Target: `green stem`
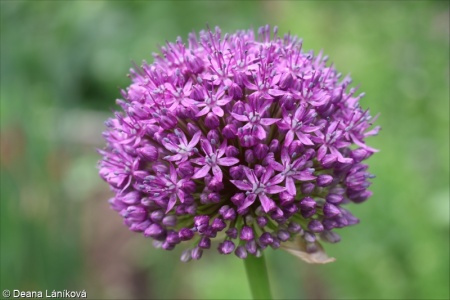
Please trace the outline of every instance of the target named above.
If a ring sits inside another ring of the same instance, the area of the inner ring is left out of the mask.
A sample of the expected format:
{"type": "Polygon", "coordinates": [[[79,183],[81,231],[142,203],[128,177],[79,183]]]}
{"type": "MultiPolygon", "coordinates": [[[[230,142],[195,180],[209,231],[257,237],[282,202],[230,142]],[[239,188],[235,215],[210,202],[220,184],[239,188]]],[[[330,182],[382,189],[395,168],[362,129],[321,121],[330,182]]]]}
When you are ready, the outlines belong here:
{"type": "Polygon", "coordinates": [[[249,254],[246,259],[244,259],[245,266],[248,279],[253,299],[272,299],[270,291],[270,287],[269,282],[267,270],[265,261],[264,256],[258,257],[249,254]]]}

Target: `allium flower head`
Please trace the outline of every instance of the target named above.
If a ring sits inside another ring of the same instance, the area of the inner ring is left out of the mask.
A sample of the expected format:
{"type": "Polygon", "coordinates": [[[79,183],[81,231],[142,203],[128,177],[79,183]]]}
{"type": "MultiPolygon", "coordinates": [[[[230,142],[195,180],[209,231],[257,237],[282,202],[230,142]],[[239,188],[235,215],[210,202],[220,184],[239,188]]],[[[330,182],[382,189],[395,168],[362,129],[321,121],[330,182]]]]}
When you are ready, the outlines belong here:
{"type": "Polygon", "coordinates": [[[109,184],[115,195],[110,201],[111,207],[120,213],[129,229],[154,239],[154,245],[170,251],[179,244],[186,244],[181,260],[199,259],[204,249],[212,247],[211,239],[217,240],[216,247],[221,254],[235,253],[240,258],[260,254],[267,247],[277,248],[298,239],[306,252],[320,251],[319,240],[337,242],[341,238],[333,231],[359,222],[344,206],[351,202],[360,203],[370,197],[367,166],[361,162],[377,151],[365,144],[365,137],[378,133],[379,127],[369,130],[373,121],[368,111],[358,105],[363,94],[355,95],[355,88],[349,89],[350,78],[341,76],[321,53],[302,52],[302,41],[290,35],[279,38],[275,27],[272,34],[268,25],[259,29],[256,37],[252,30],[222,35],[220,29],[201,31],[199,37],[191,33],[186,43],[180,39],[161,48],[162,55],[154,54],[155,62],[130,70],[131,85],[122,92],[123,99],[117,101],[123,110],[107,121],[104,136],[108,145],[100,153],[103,157],[99,164],[99,175],[109,184]]]}

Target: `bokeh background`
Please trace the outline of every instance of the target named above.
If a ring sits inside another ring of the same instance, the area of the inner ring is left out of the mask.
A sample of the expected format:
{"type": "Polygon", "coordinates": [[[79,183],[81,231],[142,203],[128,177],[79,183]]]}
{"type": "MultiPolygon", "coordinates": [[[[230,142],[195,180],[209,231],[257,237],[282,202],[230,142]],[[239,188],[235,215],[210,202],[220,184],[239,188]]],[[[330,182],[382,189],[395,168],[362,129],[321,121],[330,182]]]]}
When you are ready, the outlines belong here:
{"type": "Polygon", "coordinates": [[[289,32],[304,38],[304,50],[324,50],[342,74],[350,73],[360,91],[367,92],[361,103],[373,113],[381,112],[378,122],[383,128],[379,136],[370,139],[369,144],[382,150],[369,160],[371,172],[378,176],[373,181],[374,196],[367,202],[350,208],[361,220],[360,225],[340,231],[342,242],[327,247],[329,254],[337,258],[337,263],[320,266],[307,265],[283,251],[268,251],[268,262],[274,297],[287,299],[449,299],[449,1],[437,1],[182,1],[1,1],[1,160],[1,289],[38,290],[85,290],[90,299],[136,298],[179,299],[244,299],[250,297],[242,261],[233,256],[222,256],[210,250],[200,261],[184,264],[179,261],[179,251],[169,252],[153,249],[151,242],[140,235],[129,232],[117,214],[108,208],[107,199],[112,195],[97,175],[96,164],[99,159],[95,149],[103,146],[101,135],[104,121],[116,107],[115,100],[129,83],[126,75],[133,62],[152,61],[151,52],[158,52],[158,45],[210,26],[219,25],[224,32],[270,24],[278,25],[280,34],[289,32]]]}

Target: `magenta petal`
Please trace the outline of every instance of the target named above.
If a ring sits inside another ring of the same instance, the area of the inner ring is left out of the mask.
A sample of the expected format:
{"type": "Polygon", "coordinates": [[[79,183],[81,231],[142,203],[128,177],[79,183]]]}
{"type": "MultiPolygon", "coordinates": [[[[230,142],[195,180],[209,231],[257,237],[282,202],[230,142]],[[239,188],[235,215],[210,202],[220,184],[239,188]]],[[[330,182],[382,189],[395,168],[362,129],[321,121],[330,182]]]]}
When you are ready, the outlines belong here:
{"type": "Polygon", "coordinates": [[[262,193],[260,194],[259,195],[259,199],[261,203],[263,209],[265,213],[267,213],[271,211],[276,208],[276,206],[273,200],[268,197],[263,193],[262,193]]]}
{"type": "Polygon", "coordinates": [[[176,203],[176,195],[174,194],[173,193],[170,197],[166,211],[166,213],[170,212],[175,205],[176,203]]]}
{"type": "Polygon", "coordinates": [[[324,145],[323,145],[318,149],[317,153],[317,157],[319,161],[321,161],[323,157],[324,157],[327,152],[327,147],[324,145]]]}
{"type": "Polygon", "coordinates": [[[256,199],[256,195],[252,193],[248,195],[245,199],[241,207],[238,208],[243,209],[244,209],[248,207],[253,204],[256,199]]]}
{"type": "Polygon", "coordinates": [[[180,189],[178,189],[177,192],[178,198],[179,198],[181,203],[184,203],[185,199],[185,193],[180,189]]]}
{"type": "Polygon", "coordinates": [[[332,122],[329,126],[327,130],[327,133],[330,134],[335,131],[338,125],[338,122],[334,121],[336,122],[332,122]]]}
{"type": "Polygon", "coordinates": [[[269,181],[269,179],[273,176],[274,170],[270,168],[267,168],[263,175],[262,174],[261,179],[260,181],[264,183],[270,182],[269,181]]]}
{"type": "Polygon", "coordinates": [[[233,113],[230,114],[237,120],[240,121],[245,122],[249,121],[248,117],[243,115],[240,115],[233,113]]]}
{"type": "Polygon", "coordinates": [[[212,150],[211,144],[210,143],[207,139],[203,139],[202,141],[201,139],[201,146],[206,155],[211,155],[213,151],[212,150]]]}
{"type": "Polygon", "coordinates": [[[355,144],[371,152],[379,152],[379,150],[368,146],[358,139],[354,134],[350,134],[350,136],[355,144]]]}
{"type": "Polygon", "coordinates": [[[252,185],[247,182],[246,182],[239,180],[230,180],[236,187],[242,190],[247,191],[251,191],[252,189],[252,185]]]}
{"type": "Polygon", "coordinates": [[[164,159],[172,162],[173,161],[177,161],[181,159],[182,157],[183,156],[179,154],[175,154],[177,155],[169,156],[164,157],[164,159]]]}
{"type": "Polygon", "coordinates": [[[250,168],[246,167],[244,167],[244,172],[247,178],[251,183],[255,183],[258,182],[258,181],[254,173],[250,168]]]}
{"type": "Polygon", "coordinates": [[[176,182],[177,180],[177,173],[175,168],[172,163],[171,165],[170,163],[170,178],[172,182],[176,182]]]}
{"type": "Polygon", "coordinates": [[[220,146],[217,152],[217,157],[222,157],[225,153],[227,146],[227,140],[225,139],[220,146]]]}
{"type": "Polygon", "coordinates": [[[200,165],[204,165],[205,163],[205,159],[204,157],[200,157],[200,158],[191,159],[190,162],[196,164],[200,165]]]}
{"type": "Polygon", "coordinates": [[[184,105],[182,106],[189,107],[195,105],[196,105],[197,101],[196,101],[192,99],[187,98],[183,98],[181,102],[184,105]]]}
{"type": "Polygon", "coordinates": [[[294,115],[294,119],[298,121],[301,121],[303,117],[305,114],[306,108],[305,110],[305,105],[300,105],[297,109],[294,115]]]}
{"type": "Polygon", "coordinates": [[[266,132],[264,128],[260,125],[256,125],[253,127],[253,131],[256,136],[259,140],[262,140],[266,138],[266,132]]]}
{"type": "Polygon", "coordinates": [[[274,177],[270,179],[269,183],[272,185],[275,185],[280,183],[284,180],[285,176],[280,173],[274,176],[274,177]]]}
{"type": "Polygon", "coordinates": [[[273,186],[269,186],[265,187],[265,192],[269,194],[277,194],[286,190],[286,188],[284,187],[279,186],[275,185],[273,186]]]}
{"type": "Polygon", "coordinates": [[[210,108],[207,106],[205,107],[200,111],[196,114],[196,117],[199,117],[207,114],[208,112],[209,114],[210,108]]]}
{"type": "Polygon", "coordinates": [[[308,133],[314,132],[322,128],[320,127],[322,126],[302,126],[302,128],[301,128],[303,132],[308,133]]]}
{"type": "Polygon", "coordinates": [[[292,130],[289,130],[286,135],[285,137],[284,146],[287,147],[291,144],[294,138],[294,134],[292,130]]]}
{"type": "Polygon", "coordinates": [[[217,165],[216,165],[212,167],[212,170],[215,177],[219,182],[221,182],[223,178],[223,174],[221,168],[217,165]]]}
{"type": "Polygon", "coordinates": [[[275,170],[280,172],[284,170],[284,169],[283,165],[275,161],[270,161],[269,164],[270,167],[275,170]]]}
{"type": "Polygon", "coordinates": [[[281,119],[271,118],[263,118],[260,120],[260,124],[263,125],[271,125],[279,121],[281,119]]]}
{"type": "Polygon", "coordinates": [[[174,145],[169,141],[168,140],[168,139],[162,141],[163,146],[168,150],[172,152],[176,152],[178,151],[178,147],[174,145]]]}
{"type": "Polygon", "coordinates": [[[342,163],[352,163],[353,161],[353,159],[351,158],[344,158],[342,154],[336,149],[333,147],[331,147],[330,150],[331,153],[336,156],[338,161],[342,163]]]}
{"type": "Polygon", "coordinates": [[[287,192],[292,195],[296,195],[296,189],[295,184],[293,178],[289,177],[286,177],[286,184],[287,192]]]}
{"type": "Polygon", "coordinates": [[[308,181],[316,179],[316,176],[312,175],[309,171],[301,171],[303,172],[299,172],[296,174],[292,175],[292,177],[300,181],[308,181]]]}
{"type": "Polygon", "coordinates": [[[191,148],[191,150],[194,146],[195,147],[199,140],[202,133],[200,131],[196,132],[189,143],[187,148],[191,148]]]}
{"type": "Polygon", "coordinates": [[[288,164],[290,162],[291,158],[289,155],[289,153],[287,149],[285,148],[283,148],[281,152],[281,160],[283,164],[288,164]]]}
{"type": "Polygon", "coordinates": [[[216,103],[218,104],[216,105],[223,106],[229,103],[232,99],[231,97],[226,97],[228,98],[223,98],[219,100],[216,103]]]}
{"type": "Polygon", "coordinates": [[[300,132],[296,132],[296,134],[301,143],[305,145],[314,145],[314,143],[305,135],[300,132]]]}
{"type": "Polygon", "coordinates": [[[230,157],[228,159],[228,157],[226,158],[222,158],[218,159],[218,164],[224,166],[231,166],[239,162],[239,159],[230,157]]]}
{"type": "Polygon", "coordinates": [[[275,96],[281,96],[287,93],[288,92],[277,89],[269,89],[268,92],[270,95],[275,96]]]}
{"type": "Polygon", "coordinates": [[[192,176],[193,179],[196,179],[205,177],[211,168],[209,165],[205,165],[192,176]]]}
{"type": "Polygon", "coordinates": [[[290,122],[289,120],[289,124],[285,123],[287,122],[283,120],[282,122],[278,122],[277,125],[279,129],[284,130],[289,130],[291,127],[290,122]]]}
{"type": "Polygon", "coordinates": [[[218,106],[214,106],[212,110],[215,115],[219,117],[223,117],[224,113],[223,109],[218,106]]]}

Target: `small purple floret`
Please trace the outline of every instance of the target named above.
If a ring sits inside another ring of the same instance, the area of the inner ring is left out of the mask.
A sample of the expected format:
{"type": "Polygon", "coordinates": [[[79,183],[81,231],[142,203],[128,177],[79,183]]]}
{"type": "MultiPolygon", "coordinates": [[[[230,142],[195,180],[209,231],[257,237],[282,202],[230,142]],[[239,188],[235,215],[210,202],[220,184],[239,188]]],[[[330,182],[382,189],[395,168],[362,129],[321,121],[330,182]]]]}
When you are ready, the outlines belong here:
{"type": "Polygon", "coordinates": [[[222,243],[220,243],[218,249],[221,254],[229,254],[234,251],[235,247],[235,244],[231,241],[227,240],[222,243]]]}

